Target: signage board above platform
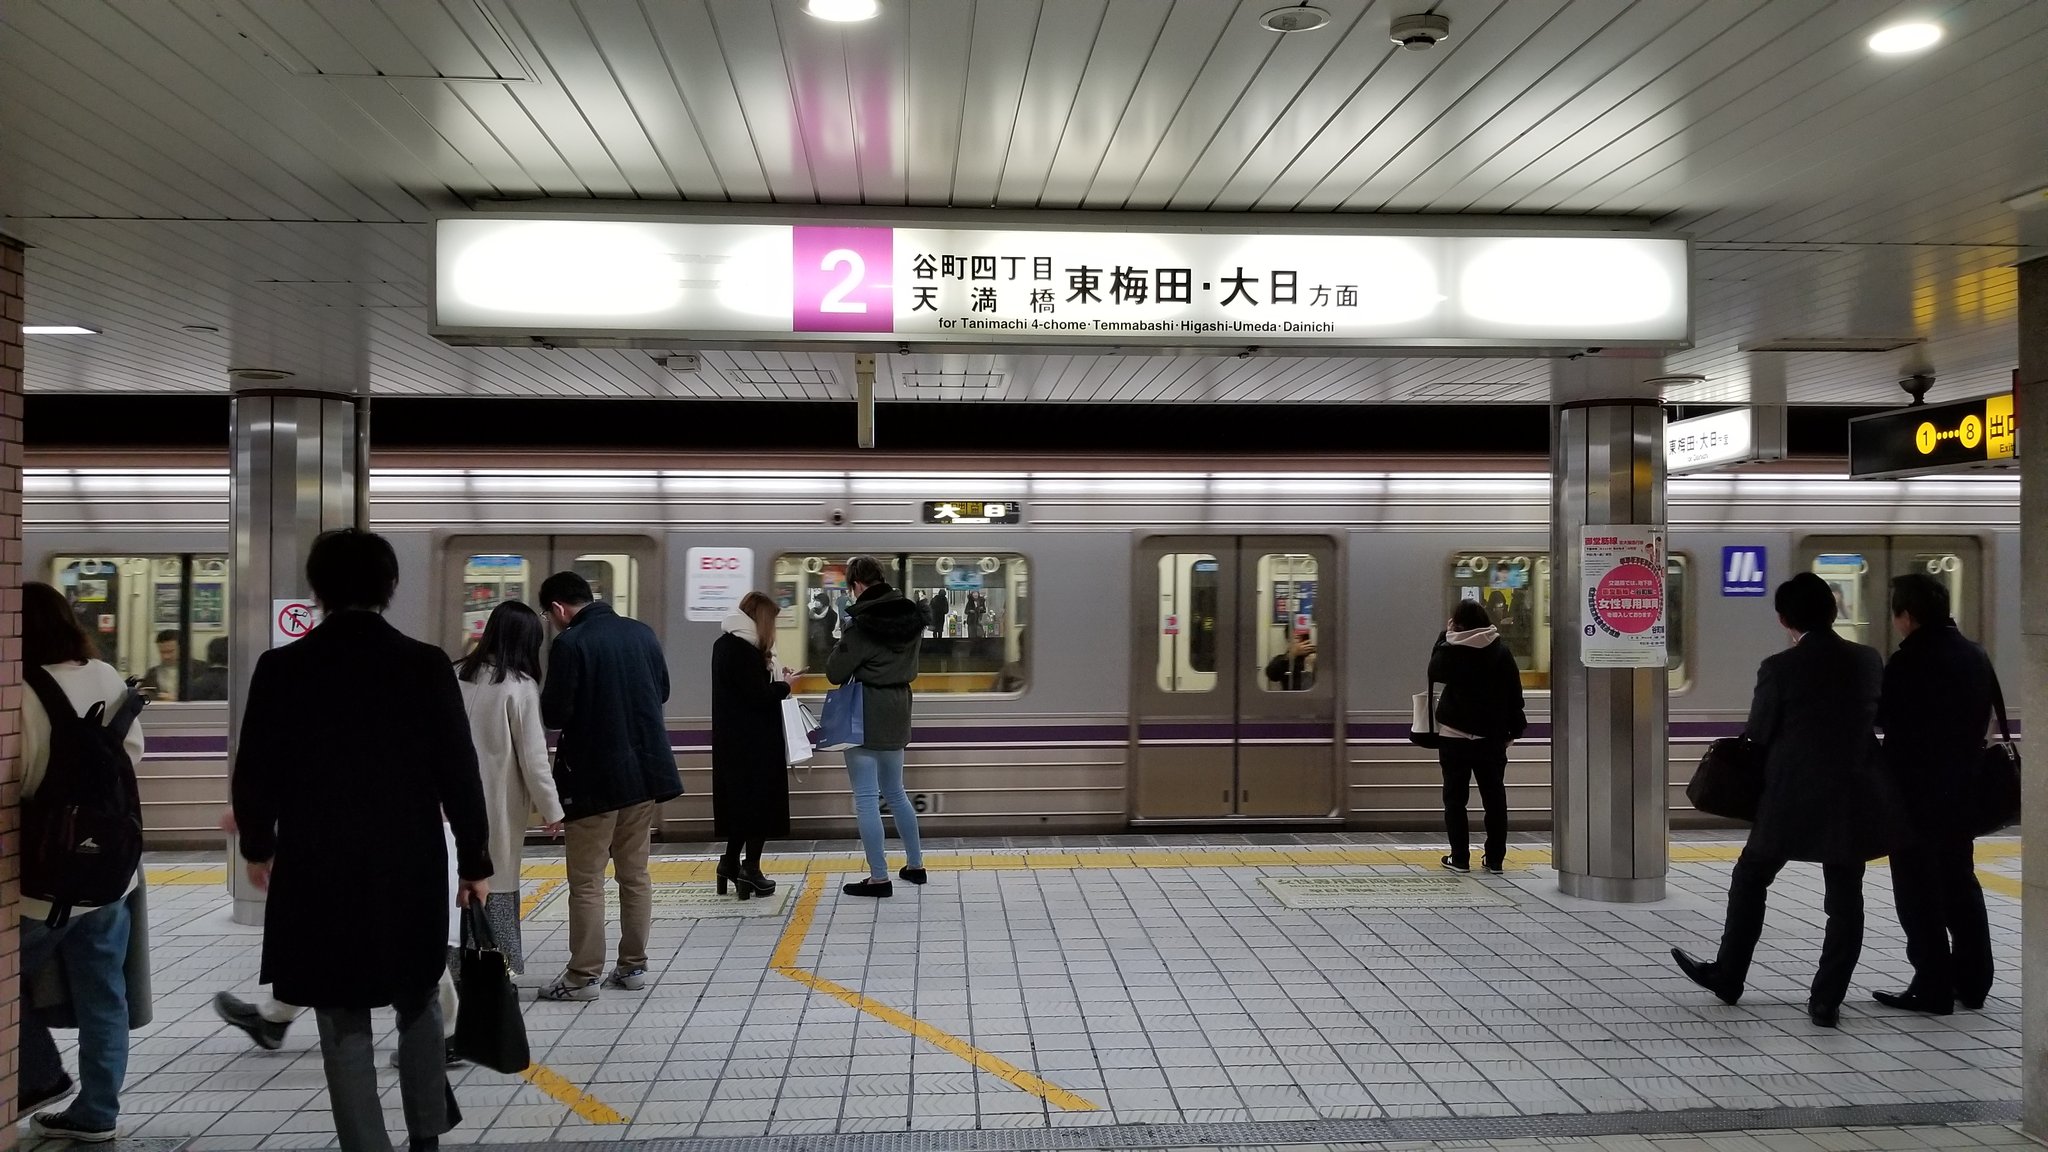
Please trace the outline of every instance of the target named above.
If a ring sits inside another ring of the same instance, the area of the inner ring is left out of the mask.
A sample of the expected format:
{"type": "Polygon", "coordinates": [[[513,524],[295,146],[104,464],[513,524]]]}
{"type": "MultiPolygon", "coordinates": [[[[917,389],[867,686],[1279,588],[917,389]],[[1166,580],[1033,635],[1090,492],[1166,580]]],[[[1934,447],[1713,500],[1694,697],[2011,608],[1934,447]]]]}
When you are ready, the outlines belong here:
{"type": "Polygon", "coordinates": [[[1001,345],[1031,347],[1230,348],[1301,352],[1375,347],[1464,350],[1682,346],[1690,340],[1690,244],[1685,237],[1649,234],[1345,229],[1304,225],[1296,229],[1144,228],[1097,222],[1051,226],[912,226],[718,216],[688,219],[491,213],[436,220],[434,333],[453,343],[608,342],[747,346],[1001,345]]]}
{"type": "Polygon", "coordinates": [[[2018,458],[2018,420],[2012,392],[1969,400],[1906,407],[1849,421],[1850,475],[1857,478],[1898,477],[1963,469],[2014,465],[2018,458]]]}
{"type": "Polygon", "coordinates": [[[1665,434],[1667,475],[1674,475],[1717,468],[1734,464],[1782,459],[1785,454],[1784,411],[1781,405],[1762,408],[1742,407],[1693,418],[1667,422],[1665,434]]]}

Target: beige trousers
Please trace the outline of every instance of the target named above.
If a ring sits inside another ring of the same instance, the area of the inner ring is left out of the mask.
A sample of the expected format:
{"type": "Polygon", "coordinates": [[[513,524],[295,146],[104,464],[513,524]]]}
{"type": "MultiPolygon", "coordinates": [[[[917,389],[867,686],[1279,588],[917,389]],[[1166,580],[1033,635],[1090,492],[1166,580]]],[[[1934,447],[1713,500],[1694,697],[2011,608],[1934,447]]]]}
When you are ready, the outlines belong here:
{"type": "Polygon", "coordinates": [[[603,975],[605,944],[605,867],[612,864],[620,895],[620,937],[616,963],[623,969],[646,968],[652,906],[648,866],[651,827],[660,805],[650,801],[612,812],[567,821],[566,842],[571,960],[565,974],[574,983],[588,983],[603,975]]]}

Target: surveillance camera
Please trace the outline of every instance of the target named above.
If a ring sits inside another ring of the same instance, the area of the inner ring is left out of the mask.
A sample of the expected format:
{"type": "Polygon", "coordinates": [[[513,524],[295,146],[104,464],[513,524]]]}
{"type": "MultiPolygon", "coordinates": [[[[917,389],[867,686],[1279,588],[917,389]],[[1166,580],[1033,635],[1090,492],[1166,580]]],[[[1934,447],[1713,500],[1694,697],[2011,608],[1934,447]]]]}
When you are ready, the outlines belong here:
{"type": "Polygon", "coordinates": [[[1389,34],[1391,40],[1407,51],[1425,51],[1434,47],[1450,36],[1450,21],[1447,16],[1431,13],[1426,13],[1395,18],[1390,25],[1389,34]]]}

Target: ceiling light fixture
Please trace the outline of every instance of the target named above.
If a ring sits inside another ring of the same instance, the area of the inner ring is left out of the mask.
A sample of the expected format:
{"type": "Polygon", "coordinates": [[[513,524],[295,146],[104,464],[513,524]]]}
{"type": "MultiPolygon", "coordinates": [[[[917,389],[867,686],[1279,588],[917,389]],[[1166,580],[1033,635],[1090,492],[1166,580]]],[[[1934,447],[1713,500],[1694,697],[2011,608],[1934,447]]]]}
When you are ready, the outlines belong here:
{"type": "Polygon", "coordinates": [[[879,0],[805,0],[804,11],[813,17],[832,22],[855,22],[868,20],[878,16],[880,9],[879,0]]]}
{"type": "Polygon", "coordinates": [[[51,335],[99,335],[101,330],[75,325],[24,325],[21,330],[24,335],[46,336],[51,335]]]}
{"type": "Polygon", "coordinates": [[[1312,31],[1327,26],[1331,16],[1327,10],[1313,5],[1294,5],[1273,10],[1266,13],[1260,18],[1260,25],[1267,30],[1282,33],[1312,31]]]}
{"type": "Polygon", "coordinates": [[[1890,25],[1869,36],[1867,45],[1871,51],[1883,55],[1900,55],[1918,52],[1931,47],[1943,38],[1943,28],[1938,24],[1926,21],[1913,21],[1890,25]]]}

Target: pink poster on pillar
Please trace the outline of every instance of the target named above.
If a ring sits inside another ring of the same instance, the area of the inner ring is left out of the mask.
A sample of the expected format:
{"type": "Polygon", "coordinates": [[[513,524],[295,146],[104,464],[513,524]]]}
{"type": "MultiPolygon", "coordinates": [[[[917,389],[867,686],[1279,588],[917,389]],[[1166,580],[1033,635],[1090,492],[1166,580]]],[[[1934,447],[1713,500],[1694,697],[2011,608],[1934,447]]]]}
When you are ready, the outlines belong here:
{"type": "Polygon", "coordinates": [[[888,332],[893,330],[893,230],[888,228],[798,227],[793,228],[792,326],[796,332],[888,332]]]}

